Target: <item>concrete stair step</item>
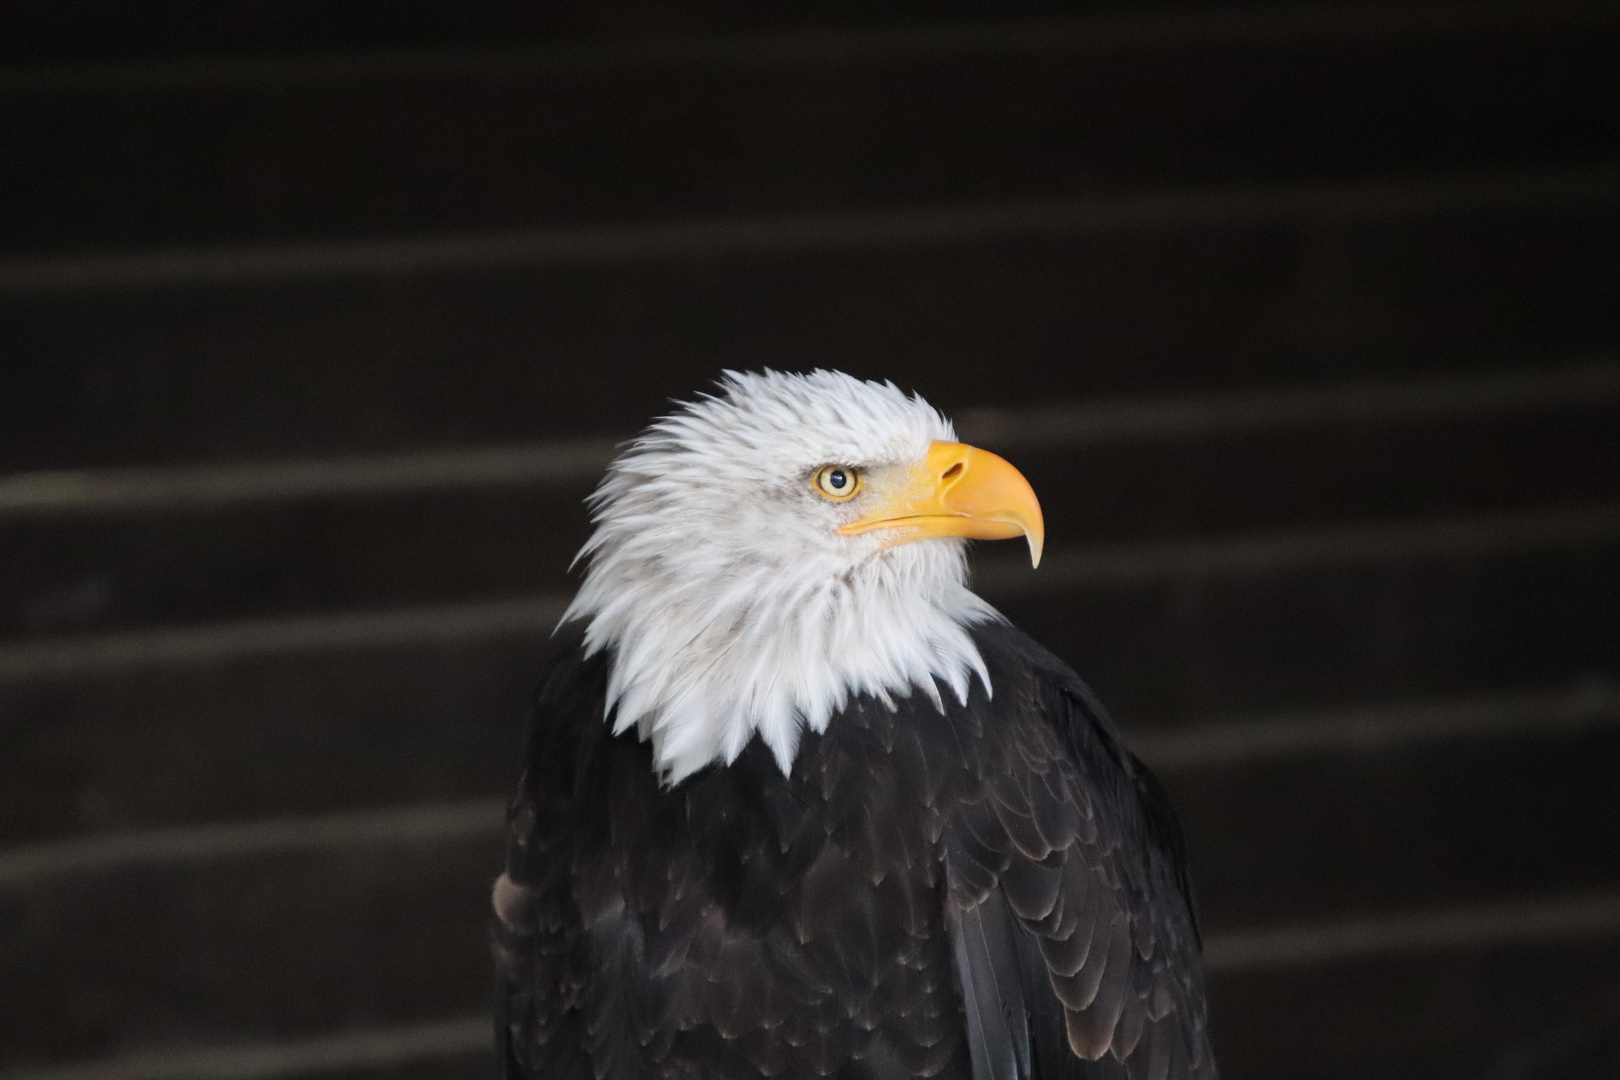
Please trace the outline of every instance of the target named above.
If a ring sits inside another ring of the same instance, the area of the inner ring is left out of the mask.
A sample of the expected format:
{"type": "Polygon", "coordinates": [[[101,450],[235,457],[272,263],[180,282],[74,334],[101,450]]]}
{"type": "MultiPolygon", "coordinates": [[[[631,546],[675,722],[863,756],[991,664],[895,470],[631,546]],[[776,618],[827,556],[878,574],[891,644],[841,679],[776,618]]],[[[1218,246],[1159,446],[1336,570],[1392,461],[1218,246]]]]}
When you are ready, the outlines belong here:
{"type": "MultiPolygon", "coordinates": [[[[1346,962],[1268,967],[1213,977],[1218,1022],[1214,1032],[1224,1075],[1240,1078],[1292,1077],[1300,1060],[1321,1061],[1327,1076],[1357,1077],[1373,1073],[1396,1080],[1510,1075],[1528,1080],[1608,1080],[1620,1059],[1620,1038],[1609,1020],[1616,989],[1612,974],[1620,954],[1613,934],[1538,942],[1476,943],[1373,954],[1346,962]],[[1566,1010],[1570,999],[1599,1003],[1594,1017],[1571,1021],[1566,1010]],[[1346,1014],[1368,1017],[1365,1023],[1344,1024],[1346,1014]]],[[[301,1040],[179,1049],[119,1057],[72,1071],[81,1080],[170,1075],[204,1058],[222,1080],[297,1075],[333,1080],[457,1080],[486,1074],[492,1066],[482,1018],[470,1017],[369,1029],[301,1040]],[[285,1072],[266,1071],[268,1061],[285,1072]]],[[[47,1070],[10,1074],[42,1079],[64,1074],[47,1070]]]]}
{"type": "Polygon", "coordinates": [[[802,224],[800,232],[630,233],[573,247],[377,250],[305,253],[288,264],[231,256],[221,263],[59,265],[0,275],[0,313],[19,361],[0,374],[4,395],[31,405],[0,432],[0,461],[10,470],[108,464],[165,464],[432,448],[628,432],[727,368],[834,366],[916,388],[947,411],[1106,395],[1152,395],[1487,371],[1536,357],[1575,358],[1620,346],[1620,308],[1612,303],[1620,213],[1609,171],[1368,188],[1362,185],[1141,204],[1091,204],[1076,218],[1060,208],[1009,217],[971,213],[802,224]]]}
{"type": "Polygon", "coordinates": [[[1595,4],[1331,6],[1244,14],[1218,7],[1168,17],[1155,4],[1133,14],[862,32],[397,54],[182,62],[100,69],[25,69],[0,78],[0,120],[13,134],[0,173],[0,252],[36,253],[326,239],[1062,198],[1094,193],[1283,183],[1574,164],[1613,154],[1620,117],[1620,15],[1595,4]]]}
{"type": "Polygon", "coordinates": [[[1620,752],[1620,712],[1612,695],[1592,727],[1573,731],[1551,724],[1540,733],[1528,717],[1524,732],[1388,747],[1234,762],[1223,767],[1184,767],[1163,770],[1186,828],[1205,919],[1215,928],[1361,915],[1369,910],[1466,903],[1476,898],[1526,895],[1537,891],[1578,893],[1610,887],[1620,881],[1620,801],[1607,779],[1620,752]]]}
{"type": "Polygon", "coordinates": [[[1106,568],[1070,592],[1031,584],[1016,595],[997,595],[999,609],[1074,666],[1125,721],[1149,727],[1212,715],[1242,714],[1531,686],[1613,669],[1614,604],[1620,582],[1614,546],[1600,541],[1514,550],[1425,552],[1392,545],[1377,558],[1348,555],[1343,562],[1293,562],[1287,547],[1255,549],[1253,562],[1215,558],[1206,570],[1196,558],[1155,567],[1151,563],[1110,582],[1106,568]]]}
{"type": "MultiPolygon", "coordinates": [[[[19,841],[118,829],[362,808],[425,799],[497,797],[505,792],[521,723],[561,601],[541,598],[352,616],[228,624],[0,650],[0,706],[8,780],[0,806],[0,830],[19,841]]],[[[1615,664],[1620,519],[1613,514],[1562,519],[1469,519],[1446,526],[1378,532],[1331,530],[1287,539],[1067,552],[1055,548],[1040,573],[1010,562],[985,565],[982,589],[1008,616],[1078,668],[1133,732],[1167,732],[1211,718],[1539,688],[1597,675],[1620,676],[1615,664]]]]}
{"type": "MultiPolygon", "coordinates": [[[[1157,0],[1011,0],[990,6],[979,0],[889,0],[860,3],[849,0],[816,0],[778,8],[721,0],[671,7],[628,0],[568,0],[539,7],[514,0],[476,0],[452,6],[429,3],[396,4],[382,10],[363,0],[338,0],[332,3],[292,0],[269,8],[249,2],[209,3],[204,0],[175,0],[139,19],[121,5],[92,0],[50,3],[24,1],[8,6],[0,23],[6,31],[0,62],[84,61],[223,54],[245,56],[355,48],[475,45],[516,40],[592,40],[698,32],[850,26],[874,29],[923,20],[1122,13],[1221,9],[1229,5],[1213,0],[1170,3],[1157,0]]],[[[1304,0],[1276,6],[1281,10],[1315,11],[1323,5],[1304,0]]]]}
{"type": "Polygon", "coordinates": [[[489,884],[500,869],[499,812],[485,837],[404,845],[346,846],[323,851],[264,852],[206,860],[125,865],[102,873],[72,874],[4,892],[6,977],[0,985],[8,1031],[2,1062],[12,1068],[183,1044],[315,1035],[381,1023],[395,1024],[488,1012],[491,977],[484,936],[489,884]]]}
{"type": "Polygon", "coordinates": [[[1617,1062],[1613,1003],[1620,992],[1614,973],[1620,963],[1620,935],[1509,947],[1417,950],[1405,955],[1215,977],[1212,988],[1216,1047],[1223,1075],[1239,1080],[1280,1080],[1298,1076],[1301,1062],[1308,1062],[1312,1076],[1338,1080],[1375,1076],[1416,1080],[1461,1080],[1496,1075],[1538,1080],[1595,1080],[1612,1075],[1617,1062]],[[1578,1003],[1594,1003],[1585,1014],[1578,1003]]]}
{"type": "MultiPolygon", "coordinates": [[[[29,876],[0,860],[0,901],[7,911],[6,975],[0,994],[10,1020],[4,1063],[12,1067],[142,1052],[169,1045],[317,1038],[330,1032],[475,1015],[487,1007],[488,963],[483,946],[488,884],[499,868],[500,803],[478,803],[483,825],[462,812],[457,833],[420,827],[385,837],[358,827],[352,838],[288,829],[284,848],[257,846],[63,866],[29,876]]],[[[1420,1010],[1430,999],[1410,954],[1509,943],[1540,962],[1557,949],[1522,947],[1549,937],[1596,938],[1620,928],[1620,825],[1605,766],[1620,749],[1620,726],[1570,735],[1529,735],[1459,748],[1458,744],[1294,761],[1293,776],[1179,769],[1165,774],[1173,793],[1194,813],[1224,798],[1230,809],[1202,820],[1194,836],[1223,1046],[1235,1041],[1234,1074],[1249,1074],[1240,1061],[1291,1047],[1288,1038],[1267,1052],[1245,998],[1295,986],[1294,972],[1312,972],[1316,989],[1271,1015],[1325,1027],[1333,1014],[1320,1007],[1367,969],[1383,973],[1386,1002],[1420,1010]],[[1468,916],[1413,922],[1411,913],[1536,905],[1546,897],[1606,897],[1565,912],[1468,916]],[[1338,865],[1296,855],[1310,844],[1338,853],[1338,865]],[[1340,800],[1332,828],[1318,830],[1330,814],[1321,804],[1340,800]],[[1456,777],[1459,751],[1473,778],[1456,777]],[[1298,925],[1329,927],[1315,934],[1288,931],[1298,925]],[[1321,786],[1308,801],[1298,797],[1313,780],[1321,786]],[[1563,789],[1547,799],[1549,778],[1563,789]]],[[[1344,1051],[1362,1057],[1390,1052],[1343,1033],[1344,1051]]],[[[1613,985],[1613,972],[1588,963],[1592,986],[1613,985]]],[[[1466,988],[1478,971],[1434,966],[1466,988]]],[[[1510,1034],[1520,1039],[1542,1019],[1534,1010],[1510,1034]]],[[[1444,1047],[1452,1034],[1441,1024],[1435,1040],[1444,1047]]],[[[1505,954],[1482,954],[1487,969],[1505,954]]]]}
{"type": "MultiPolygon", "coordinates": [[[[1620,497],[1620,365],[1576,366],[1509,379],[1456,380],[1292,396],[1258,395],[965,414],[961,436],[1001,451],[1017,463],[1040,493],[1053,545],[1123,544],[1472,513],[1548,511],[1620,497]],[[1348,415],[1331,416],[1334,401],[1347,402],[1348,415]],[[1385,415],[1358,416],[1354,401],[1385,415]],[[1246,415],[1252,423],[1207,430],[1246,415]]],[[[373,488],[260,498],[276,477],[253,465],[222,473],[213,488],[185,484],[198,473],[110,474],[99,479],[108,495],[128,491],[127,503],[71,497],[97,482],[78,476],[20,478],[0,487],[0,549],[14,572],[0,585],[0,638],[102,632],[187,623],[470,601],[572,589],[571,560],[590,530],[583,499],[599,474],[599,462],[549,483],[526,472],[498,473],[503,464],[540,460],[547,448],[538,445],[483,459],[444,458],[460,471],[422,469],[421,489],[389,489],[395,472],[373,464],[373,488]],[[214,493],[188,505],[167,501],[188,490],[214,493]],[[18,496],[7,518],[3,500],[8,490],[18,496]]],[[[323,463],[311,461],[300,474],[319,484],[323,463]]]]}

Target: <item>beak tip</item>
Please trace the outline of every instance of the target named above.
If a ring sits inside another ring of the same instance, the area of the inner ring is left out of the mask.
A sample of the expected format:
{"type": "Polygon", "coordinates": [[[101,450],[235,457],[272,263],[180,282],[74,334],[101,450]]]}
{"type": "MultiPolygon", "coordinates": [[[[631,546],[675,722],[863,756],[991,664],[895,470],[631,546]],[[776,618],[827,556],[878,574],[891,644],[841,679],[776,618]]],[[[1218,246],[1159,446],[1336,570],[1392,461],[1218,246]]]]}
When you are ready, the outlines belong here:
{"type": "Polygon", "coordinates": [[[1034,535],[1027,535],[1027,539],[1029,544],[1032,569],[1038,568],[1040,564],[1043,552],[1043,545],[1034,535]]]}

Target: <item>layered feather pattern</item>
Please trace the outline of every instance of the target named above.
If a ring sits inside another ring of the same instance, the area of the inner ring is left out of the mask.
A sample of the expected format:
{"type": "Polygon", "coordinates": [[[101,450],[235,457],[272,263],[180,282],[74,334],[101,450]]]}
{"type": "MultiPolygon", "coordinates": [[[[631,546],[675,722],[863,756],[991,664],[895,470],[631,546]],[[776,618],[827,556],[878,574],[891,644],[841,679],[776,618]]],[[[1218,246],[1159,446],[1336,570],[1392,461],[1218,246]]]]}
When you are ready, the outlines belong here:
{"type": "Polygon", "coordinates": [[[752,741],[730,766],[706,768],[677,786],[659,783],[648,743],[600,722],[609,679],[605,654],[587,658],[576,629],[538,699],[523,778],[512,808],[504,916],[496,926],[504,1015],[500,1031],[509,1079],[704,1078],[708,1080],[782,1075],[849,1078],[1213,1078],[1196,934],[1172,818],[1078,678],[1012,627],[989,623],[972,632],[998,693],[992,700],[975,684],[965,704],[946,697],[943,712],[922,696],[887,705],[871,696],[852,697],[823,732],[804,737],[792,775],[784,778],[762,742],[752,741]]]}

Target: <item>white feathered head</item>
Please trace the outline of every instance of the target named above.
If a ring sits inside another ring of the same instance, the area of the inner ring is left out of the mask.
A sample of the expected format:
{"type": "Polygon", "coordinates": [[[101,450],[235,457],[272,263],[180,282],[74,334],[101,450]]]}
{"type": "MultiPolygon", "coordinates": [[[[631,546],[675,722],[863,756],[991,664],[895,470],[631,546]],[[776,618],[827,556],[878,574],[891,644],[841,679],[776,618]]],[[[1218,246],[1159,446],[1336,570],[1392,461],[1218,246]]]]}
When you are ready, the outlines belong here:
{"type": "Polygon", "coordinates": [[[966,587],[965,539],[1027,536],[1036,563],[1044,536],[1040,508],[1024,477],[999,457],[956,442],[951,423],[919,397],[829,370],[799,375],[768,372],[726,373],[717,390],[655,422],[617,458],[591,499],[596,530],[579,555],[589,561],[584,583],[564,619],[588,619],[587,650],[613,649],[607,708],[617,732],[637,726],[669,783],[710,764],[733,761],[756,732],[788,773],[803,727],[820,732],[853,695],[866,694],[888,703],[917,689],[939,702],[938,680],[965,702],[972,675],[990,681],[966,627],[1000,616],[966,587]]]}

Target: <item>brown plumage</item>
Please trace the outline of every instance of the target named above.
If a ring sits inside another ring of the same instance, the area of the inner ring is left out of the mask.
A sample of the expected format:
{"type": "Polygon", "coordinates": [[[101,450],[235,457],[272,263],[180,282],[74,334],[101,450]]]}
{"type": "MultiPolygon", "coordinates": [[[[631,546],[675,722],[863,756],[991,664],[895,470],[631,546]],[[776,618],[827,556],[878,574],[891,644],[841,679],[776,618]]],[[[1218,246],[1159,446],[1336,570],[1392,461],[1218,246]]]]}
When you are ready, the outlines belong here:
{"type": "Polygon", "coordinates": [[[889,707],[862,696],[834,717],[823,735],[807,734],[787,778],[757,738],[732,765],[713,765],[671,787],[661,785],[648,745],[603,723],[608,652],[585,659],[577,630],[564,633],[534,710],[521,780],[511,806],[507,869],[496,889],[499,1037],[506,1080],[720,1080],[764,1076],[1021,1080],[1067,1077],[1214,1078],[1197,936],[1177,826],[1152,777],[1125,749],[1102,707],[1069,669],[1012,626],[984,623],[971,631],[996,688],[991,698],[976,684],[965,706],[947,697],[942,712],[920,693],[889,707]]]}

